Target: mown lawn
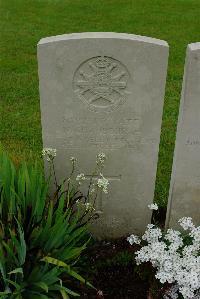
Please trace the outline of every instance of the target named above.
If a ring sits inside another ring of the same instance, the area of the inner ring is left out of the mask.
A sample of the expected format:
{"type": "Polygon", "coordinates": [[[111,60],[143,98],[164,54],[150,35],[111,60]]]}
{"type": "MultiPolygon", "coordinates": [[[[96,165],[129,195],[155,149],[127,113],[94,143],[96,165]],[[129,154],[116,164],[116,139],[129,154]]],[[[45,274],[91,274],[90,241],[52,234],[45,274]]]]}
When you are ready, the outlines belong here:
{"type": "Polygon", "coordinates": [[[38,158],[42,147],[40,117],[38,85],[36,50],[37,43],[42,37],[73,32],[96,31],[109,31],[133,33],[166,40],[170,46],[170,56],[161,139],[155,198],[160,204],[165,205],[167,200],[175,137],[176,126],[184,63],[186,44],[193,42],[200,41],[200,0],[194,0],[65,0],[0,0],[0,97],[0,139],[3,145],[17,161],[24,156],[28,158],[30,153],[38,158]]]}

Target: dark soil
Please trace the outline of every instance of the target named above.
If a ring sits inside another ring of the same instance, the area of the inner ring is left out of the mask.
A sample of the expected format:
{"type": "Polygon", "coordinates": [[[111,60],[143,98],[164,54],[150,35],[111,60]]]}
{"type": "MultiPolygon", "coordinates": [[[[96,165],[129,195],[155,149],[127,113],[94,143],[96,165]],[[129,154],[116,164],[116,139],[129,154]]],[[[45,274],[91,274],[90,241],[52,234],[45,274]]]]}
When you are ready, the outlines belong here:
{"type": "Polygon", "coordinates": [[[91,291],[85,292],[81,295],[81,298],[89,298],[93,299],[97,298],[116,299],[147,299],[147,295],[148,285],[146,282],[142,282],[138,277],[134,277],[133,269],[129,267],[123,267],[112,266],[114,267],[105,268],[99,273],[95,277],[93,283],[99,291],[95,292],[91,291]]]}
{"type": "MultiPolygon", "coordinates": [[[[118,240],[114,242],[104,242],[95,244],[89,252],[87,252],[87,264],[89,258],[89,266],[90,268],[88,280],[91,281],[97,290],[93,290],[89,288],[82,288],[79,291],[82,299],[86,298],[97,299],[147,299],[148,285],[148,281],[142,281],[137,272],[135,268],[134,259],[134,251],[137,249],[131,246],[130,246],[126,240],[118,240]]],[[[88,270],[88,263],[86,266],[88,270]]]]}

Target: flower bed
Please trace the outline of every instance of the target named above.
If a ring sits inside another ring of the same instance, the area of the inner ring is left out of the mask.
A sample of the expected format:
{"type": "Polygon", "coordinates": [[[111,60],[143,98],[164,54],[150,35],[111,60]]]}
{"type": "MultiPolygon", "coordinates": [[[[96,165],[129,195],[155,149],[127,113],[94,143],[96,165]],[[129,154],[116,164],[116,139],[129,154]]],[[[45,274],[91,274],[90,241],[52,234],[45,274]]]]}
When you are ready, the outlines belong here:
{"type": "MultiPolygon", "coordinates": [[[[79,189],[85,180],[85,175],[76,169],[76,158],[70,157],[72,168],[71,175],[60,183],[56,177],[54,162],[56,151],[48,148],[43,150],[43,155],[49,163],[49,177],[45,179],[42,168],[37,163],[30,165],[24,163],[17,168],[5,153],[0,151],[0,298],[5,299],[19,298],[29,299],[68,298],[80,296],[81,298],[150,299],[200,299],[200,227],[195,226],[190,217],[184,217],[178,221],[183,231],[169,229],[165,231],[154,224],[149,224],[142,238],[134,235],[119,240],[98,242],[92,239],[88,230],[88,223],[99,216],[95,210],[95,202],[99,192],[108,192],[109,182],[103,175],[103,168],[106,157],[103,153],[97,154],[96,166],[89,182],[87,193],[83,194],[79,189]],[[52,195],[49,189],[53,182],[55,191],[52,195]]],[[[158,213],[159,209],[155,203],[148,207],[158,213]]],[[[155,216],[152,221],[156,222],[155,216]]]]}

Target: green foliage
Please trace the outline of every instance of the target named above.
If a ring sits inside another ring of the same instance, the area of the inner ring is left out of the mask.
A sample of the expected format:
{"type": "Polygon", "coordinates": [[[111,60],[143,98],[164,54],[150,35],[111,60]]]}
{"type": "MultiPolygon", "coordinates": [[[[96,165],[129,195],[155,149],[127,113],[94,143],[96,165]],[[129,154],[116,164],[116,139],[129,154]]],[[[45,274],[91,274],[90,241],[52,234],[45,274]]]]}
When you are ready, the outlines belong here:
{"type": "Polygon", "coordinates": [[[82,252],[85,249],[90,238],[87,232],[87,220],[83,223],[80,221],[83,219],[81,211],[73,209],[76,198],[82,196],[73,187],[64,189],[64,185],[58,185],[53,197],[49,197],[49,184],[50,180],[45,180],[40,166],[36,163],[32,165],[21,164],[17,169],[5,153],[0,152],[0,298],[5,299],[10,298],[23,299],[45,298],[69,298],[69,296],[80,296],[68,287],[74,279],[82,283],[86,283],[91,286],[78,272],[75,265],[79,259],[82,252]]]}

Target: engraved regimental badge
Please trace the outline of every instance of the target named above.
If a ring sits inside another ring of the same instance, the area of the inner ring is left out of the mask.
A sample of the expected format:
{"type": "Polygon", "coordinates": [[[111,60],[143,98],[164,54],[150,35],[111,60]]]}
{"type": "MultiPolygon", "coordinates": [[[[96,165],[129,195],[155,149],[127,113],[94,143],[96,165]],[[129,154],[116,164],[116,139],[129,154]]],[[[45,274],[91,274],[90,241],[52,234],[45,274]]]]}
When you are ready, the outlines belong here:
{"type": "Polygon", "coordinates": [[[110,112],[122,103],[124,102],[128,93],[127,90],[127,85],[129,78],[129,74],[127,68],[119,61],[113,58],[105,56],[97,56],[99,57],[94,57],[84,62],[79,66],[74,75],[73,83],[73,87],[75,92],[79,97],[83,101],[88,105],[90,110],[97,112],[101,111],[110,112]]]}

